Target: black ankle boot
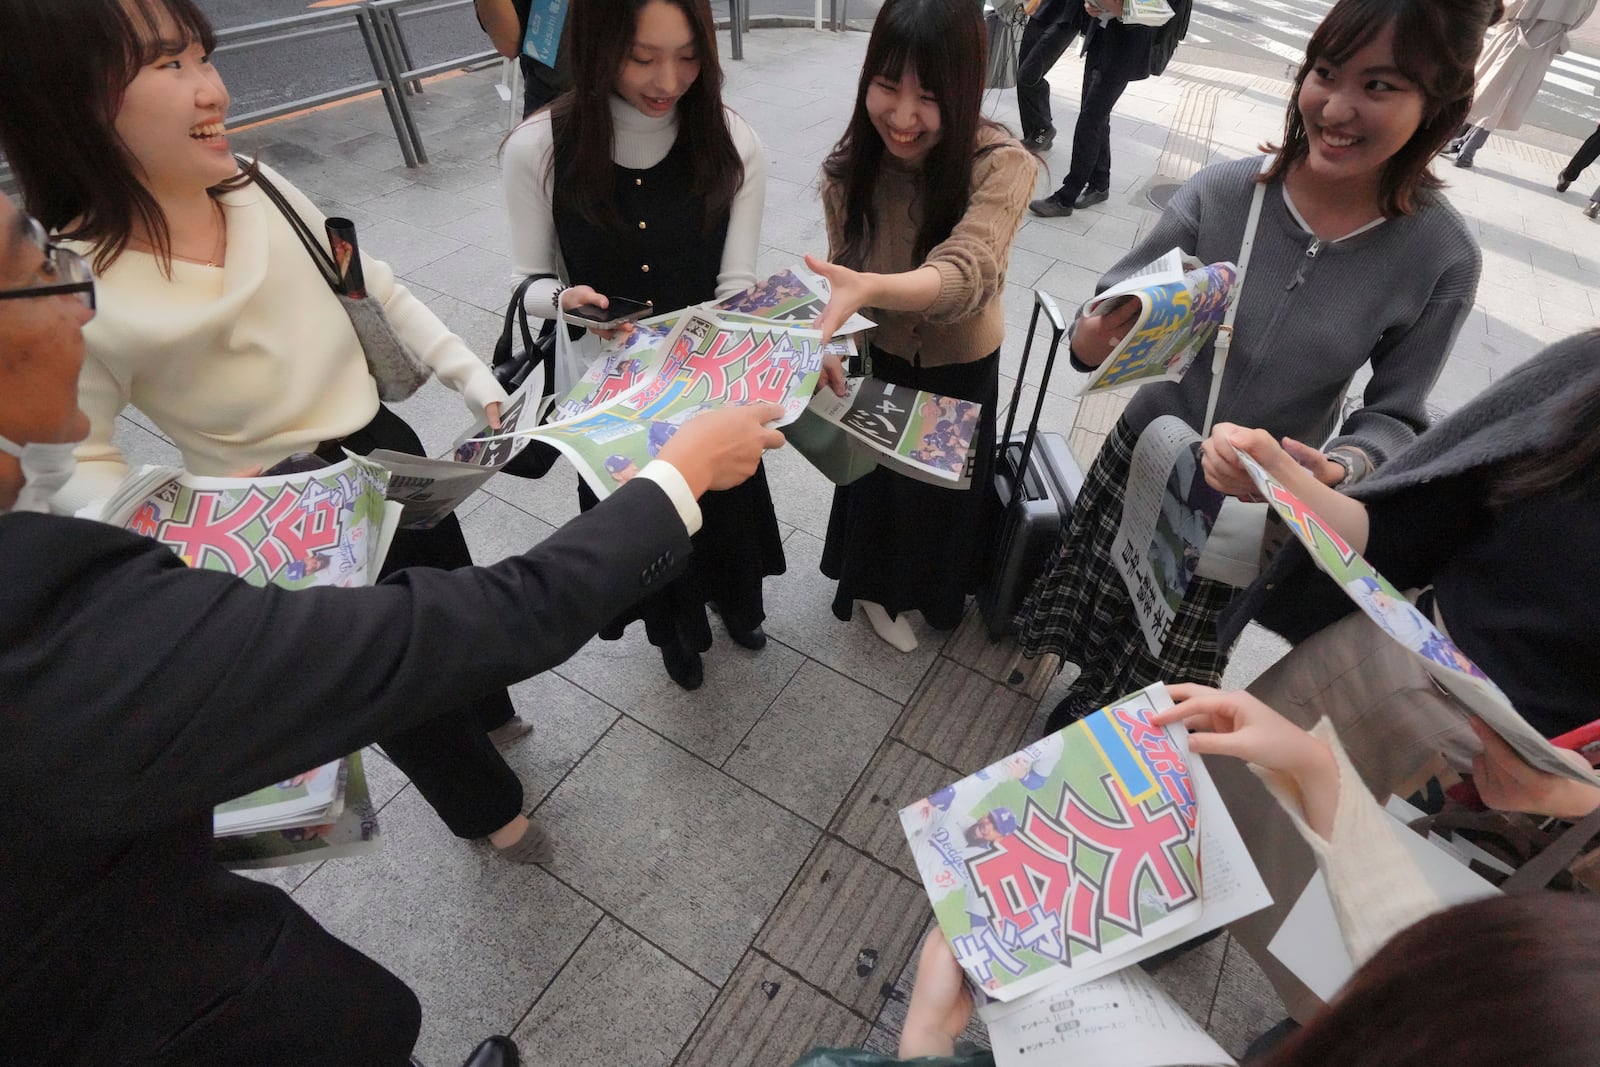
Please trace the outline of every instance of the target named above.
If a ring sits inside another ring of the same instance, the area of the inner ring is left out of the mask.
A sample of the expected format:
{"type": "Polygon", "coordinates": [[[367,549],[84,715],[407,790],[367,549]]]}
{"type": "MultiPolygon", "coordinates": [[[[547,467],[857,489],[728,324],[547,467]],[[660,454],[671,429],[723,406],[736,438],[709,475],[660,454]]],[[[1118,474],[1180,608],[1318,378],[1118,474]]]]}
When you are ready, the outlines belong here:
{"type": "Polygon", "coordinates": [[[765,647],[768,639],[759,623],[748,629],[742,628],[739,622],[728,617],[723,611],[720,605],[714,602],[709,604],[710,609],[721,617],[730,637],[739,645],[750,650],[760,650],[765,647]]]}

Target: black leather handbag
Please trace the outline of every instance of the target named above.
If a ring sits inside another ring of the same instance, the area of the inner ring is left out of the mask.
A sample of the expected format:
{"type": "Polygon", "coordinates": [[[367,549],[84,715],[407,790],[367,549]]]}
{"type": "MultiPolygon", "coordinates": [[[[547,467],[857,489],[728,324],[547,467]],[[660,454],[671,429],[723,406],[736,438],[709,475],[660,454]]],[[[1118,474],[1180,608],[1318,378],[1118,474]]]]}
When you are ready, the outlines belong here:
{"type": "MultiPolygon", "coordinates": [[[[492,357],[492,372],[505,390],[510,394],[522,386],[534,368],[542,364],[545,368],[543,397],[552,397],[554,385],[555,320],[547,320],[537,336],[532,332],[524,304],[525,292],[533,282],[555,278],[551,273],[529,275],[516,286],[504,316],[503,327],[492,357]]],[[[501,472],[524,478],[538,479],[548,472],[560,457],[559,451],[545,442],[534,440],[503,468],[501,472]]]]}

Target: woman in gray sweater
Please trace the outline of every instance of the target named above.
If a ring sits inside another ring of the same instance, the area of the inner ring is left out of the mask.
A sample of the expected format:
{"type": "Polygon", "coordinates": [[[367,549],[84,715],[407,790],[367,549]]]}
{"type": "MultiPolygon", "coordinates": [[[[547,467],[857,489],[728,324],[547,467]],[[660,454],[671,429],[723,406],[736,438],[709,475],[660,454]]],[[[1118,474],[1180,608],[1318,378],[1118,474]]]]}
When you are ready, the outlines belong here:
{"type": "MultiPolygon", "coordinates": [[[[1340,0],[1312,36],[1288,111],[1283,146],[1267,161],[1257,157],[1209,166],[1182,187],[1156,226],[1098,284],[1103,291],[1175,245],[1205,262],[1237,261],[1256,184],[1267,186],[1236,316],[1234,340],[1216,407],[1216,420],[1261,426],[1301,443],[1295,456],[1327,485],[1352,484],[1407,444],[1426,426],[1425,402],[1474,299],[1482,259],[1466,223],[1442,195],[1427,165],[1470,105],[1473,66],[1494,6],[1489,0],[1340,0]],[[1352,378],[1366,364],[1372,369],[1361,407],[1339,424],[1340,409],[1352,378]]],[[[1159,416],[1176,416],[1201,431],[1212,379],[1209,345],[1181,381],[1148,385],[1137,393],[1091,467],[1070,524],[1020,614],[1024,653],[1069,659],[1084,668],[1049,721],[1052,730],[1123,694],[1155,681],[1219,684],[1228,652],[1216,639],[1215,618],[1235,592],[1229,584],[1193,577],[1159,653],[1150,652],[1112,557],[1133,449],[1144,429],[1159,416]]],[[[1131,305],[1079,318],[1072,335],[1072,363],[1082,371],[1103,362],[1130,325],[1131,305]]]]}

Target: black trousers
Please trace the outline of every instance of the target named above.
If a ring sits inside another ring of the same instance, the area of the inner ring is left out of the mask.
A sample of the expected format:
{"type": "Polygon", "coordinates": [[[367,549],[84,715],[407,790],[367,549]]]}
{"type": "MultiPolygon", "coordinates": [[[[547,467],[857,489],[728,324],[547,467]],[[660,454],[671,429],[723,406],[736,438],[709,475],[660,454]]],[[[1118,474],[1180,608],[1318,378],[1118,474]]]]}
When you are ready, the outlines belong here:
{"type": "Polygon", "coordinates": [[[1109,190],[1111,164],[1110,141],[1110,119],[1116,105],[1131,80],[1114,65],[1096,65],[1091,61],[1084,74],[1081,109],[1075,128],[1070,168],[1059,190],[1053,195],[1057,201],[1070,205],[1087,189],[1102,191],[1109,190]]]}
{"type": "Polygon", "coordinates": [[[1563,179],[1570,182],[1581,176],[1582,172],[1600,156],[1600,124],[1595,131],[1591,133],[1559,175],[1563,179]]]}
{"type": "MultiPolygon", "coordinates": [[[[515,712],[505,689],[484,693],[463,692],[460,704],[419,725],[378,740],[384,752],[409,778],[447,826],[459,838],[481,838],[505,825],[522,812],[523,793],[520,781],[485,734],[508,721],[515,712]]],[[[452,514],[430,530],[397,530],[380,576],[411,567],[454,569],[473,565],[458,519],[452,514]]],[[[380,447],[423,456],[423,446],[411,427],[381,403],[371,423],[337,443],[362,456],[380,447]]]]}
{"type": "Polygon", "coordinates": [[[1049,99],[1050,88],[1046,76],[1080,32],[1075,20],[1061,10],[1066,4],[1059,4],[1052,10],[1029,19],[1023,32],[1016,90],[1020,122],[1024,139],[1055,131],[1049,99]]]}

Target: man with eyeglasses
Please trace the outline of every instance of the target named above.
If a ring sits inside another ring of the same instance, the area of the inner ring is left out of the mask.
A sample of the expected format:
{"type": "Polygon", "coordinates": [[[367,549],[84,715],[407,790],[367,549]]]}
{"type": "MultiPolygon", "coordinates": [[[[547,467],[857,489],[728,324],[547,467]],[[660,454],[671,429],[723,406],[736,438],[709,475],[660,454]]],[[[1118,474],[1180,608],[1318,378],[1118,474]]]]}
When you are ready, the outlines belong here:
{"type": "MultiPolygon", "coordinates": [[[[0,195],[0,1004],[0,1063],[96,1064],[406,1063],[420,1026],[419,1002],[402,981],[324,930],[281,890],[223,871],[210,860],[213,806],[338,757],[462,697],[463,678],[499,688],[560,663],[618,611],[671,576],[688,556],[700,492],[738,484],[783,437],[763,424],[780,413],[774,404],[716,411],[686,424],[641,475],[526,554],[486,568],[403,571],[369,589],[259,590],[221,573],[188,569],[161,544],[109,526],[44,513],[52,490],[71,472],[71,447],[89,428],[76,403],[84,325],[94,313],[94,281],[82,258],[50,244],[40,227],[0,195]]],[[[471,1064],[516,1063],[516,1047],[502,1037],[479,1046],[471,1064]]]]}

